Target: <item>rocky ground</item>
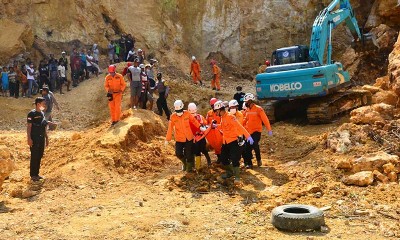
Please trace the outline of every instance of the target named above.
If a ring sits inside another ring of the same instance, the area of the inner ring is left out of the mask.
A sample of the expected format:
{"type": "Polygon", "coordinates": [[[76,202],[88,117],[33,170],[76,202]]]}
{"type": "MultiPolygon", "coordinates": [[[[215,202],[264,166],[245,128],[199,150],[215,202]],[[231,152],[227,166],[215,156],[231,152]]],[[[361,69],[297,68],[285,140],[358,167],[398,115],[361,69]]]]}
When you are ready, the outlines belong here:
{"type": "MultiPolygon", "coordinates": [[[[0,98],[0,104],[5,107],[0,140],[2,156],[14,160],[16,168],[4,185],[0,197],[0,239],[230,239],[311,239],[324,238],[359,239],[359,235],[371,239],[385,239],[399,237],[399,207],[400,187],[397,179],[389,178],[391,171],[397,176],[399,165],[396,148],[390,149],[384,139],[398,140],[398,122],[392,122],[390,131],[381,132],[389,123],[383,126],[356,125],[346,116],[329,125],[309,125],[301,118],[273,124],[274,137],[263,136],[261,147],[264,166],[250,170],[242,170],[243,185],[236,187],[230,182],[223,182],[218,177],[222,170],[215,165],[188,176],[182,173],[172,145],[163,147],[166,121],[150,111],[124,111],[124,120],[113,128],[109,128],[107,103],[102,88],[102,77],[82,82],[79,87],[64,95],[57,95],[62,111],[55,111],[55,117],[60,124],[57,130],[50,133],[50,145],[46,150],[42,165],[41,172],[46,178],[42,184],[34,184],[28,180],[29,151],[27,147],[24,120],[32,99],[15,99],[0,98]],[[328,228],[321,232],[289,233],[279,231],[270,224],[270,213],[275,206],[294,203],[309,204],[325,209],[325,220],[328,228]],[[356,172],[369,173],[352,181],[356,172]],[[345,184],[368,185],[363,187],[345,184]]],[[[167,77],[171,82],[173,93],[168,101],[179,98],[200,103],[203,112],[207,106],[207,99],[214,95],[210,90],[193,86],[188,80],[170,73],[167,77]]],[[[244,85],[246,90],[250,90],[253,83],[231,77],[230,81],[244,85]]],[[[218,94],[220,98],[228,98],[232,92],[230,88],[218,94]]],[[[125,96],[123,105],[126,110],[129,99],[125,96]]]]}

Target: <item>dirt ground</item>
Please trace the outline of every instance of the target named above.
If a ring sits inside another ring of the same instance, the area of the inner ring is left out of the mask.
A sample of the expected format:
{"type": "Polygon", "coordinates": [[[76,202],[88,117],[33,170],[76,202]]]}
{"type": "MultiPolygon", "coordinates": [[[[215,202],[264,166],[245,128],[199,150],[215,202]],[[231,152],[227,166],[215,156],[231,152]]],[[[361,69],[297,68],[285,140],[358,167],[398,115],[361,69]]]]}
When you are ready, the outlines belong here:
{"type": "MultiPolygon", "coordinates": [[[[103,77],[83,81],[79,87],[61,96],[56,94],[62,111],[55,111],[54,116],[59,125],[56,131],[50,132],[50,145],[45,151],[40,172],[47,178],[40,184],[31,183],[29,179],[29,150],[26,143],[25,116],[32,107],[32,99],[18,99],[0,98],[3,113],[0,125],[0,145],[6,145],[12,152],[17,168],[3,185],[4,189],[0,196],[0,239],[386,239],[400,237],[400,204],[397,200],[400,196],[400,188],[398,183],[383,184],[379,183],[365,188],[344,185],[341,180],[345,173],[335,168],[337,161],[346,158],[352,158],[376,150],[380,147],[376,142],[367,140],[346,154],[334,153],[326,147],[326,135],[348,121],[348,117],[344,117],[331,124],[323,125],[306,125],[302,118],[275,123],[273,127],[274,135],[270,137],[263,133],[261,147],[264,166],[250,170],[242,170],[242,185],[237,187],[230,182],[221,182],[218,177],[222,170],[216,165],[187,176],[183,173],[172,144],[164,147],[167,120],[149,111],[124,110],[124,120],[113,128],[109,127],[107,102],[103,88],[103,77]],[[310,204],[321,208],[326,206],[325,219],[328,230],[324,232],[285,233],[275,229],[270,222],[271,210],[276,206],[293,203],[310,204]]],[[[169,98],[170,103],[179,98],[200,103],[201,113],[207,109],[209,97],[216,95],[208,89],[200,89],[181,76],[168,75],[173,93],[169,98]]],[[[230,86],[216,96],[229,99],[236,84],[245,85],[245,91],[251,90],[253,82],[231,78],[235,85],[226,81],[223,86],[230,86]]],[[[127,110],[128,97],[124,96],[124,105],[127,110]]]]}

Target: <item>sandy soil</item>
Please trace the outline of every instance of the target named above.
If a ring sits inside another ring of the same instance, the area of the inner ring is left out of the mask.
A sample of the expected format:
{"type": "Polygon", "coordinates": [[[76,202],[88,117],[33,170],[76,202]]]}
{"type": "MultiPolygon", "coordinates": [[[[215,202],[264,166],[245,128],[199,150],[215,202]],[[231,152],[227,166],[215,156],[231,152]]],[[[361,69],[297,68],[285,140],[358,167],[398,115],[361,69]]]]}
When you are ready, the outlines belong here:
{"type": "MultiPolygon", "coordinates": [[[[4,189],[0,196],[0,239],[384,239],[400,237],[399,208],[400,187],[398,183],[383,184],[379,183],[363,188],[344,185],[341,180],[345,173],[335,168],[337,162],[344,158],[352,158],[380,148],[375,141],[366,139],[364,143],[346,154],[337,154],[326,148],[326,135],[349,120],[345,116],[334,123],[326,125],[306,125],[301,118],[273,124],[274,136],[270,137],[263,134],[261,145],[264,167],[242,171],[242,186],[236,187],[230,182],[221,182],[218,177],[222,170],[214,164],[210,169],[204,168],[198,173],[185,175],[181,170],[172,145],[164,146],[166,120],[149,111],[124,111],[124,120],[113,128],[109,127],[107,102],[102,88],[103,78],[92,78],[64,96],[57,95],[62,111],[55,111],[54,116],[60,124],[58,129],[50,133],[50,145],[46,150],[40,171],[47,179],[38,185],[29,181],[29,150],[26,143],[25,116],[31,107],[31,99],[12,99],[0,98],[0,105],[4,106],[0,128],[0,145],[6,145],[12,152],[18,168],[3,185],[4,189]],[[310,204],[320,207],[331,207],[324,213],[328,232],[287,233],[277,230],[270,224],[270,213],[275,206],[293,203],[310,204]]],[[[211,90],[194,86],[186,79],[171,74],[166,77],[171,81],[172,91],[169,101],[179,98],[200,103],[201,111],[206,111],[208,98],[215,95],[211,90]]],[[[234,86],[223,81],[223,86],[231,86],[216,96],[227,99],[232,95],[234,86]]],[[[232,78],[235,84],[244,84],[246,90],[251,90],[252,82],[232,78]]],[[[124,97],[124,109],[127,109],[128,97],[124,97]]]]}

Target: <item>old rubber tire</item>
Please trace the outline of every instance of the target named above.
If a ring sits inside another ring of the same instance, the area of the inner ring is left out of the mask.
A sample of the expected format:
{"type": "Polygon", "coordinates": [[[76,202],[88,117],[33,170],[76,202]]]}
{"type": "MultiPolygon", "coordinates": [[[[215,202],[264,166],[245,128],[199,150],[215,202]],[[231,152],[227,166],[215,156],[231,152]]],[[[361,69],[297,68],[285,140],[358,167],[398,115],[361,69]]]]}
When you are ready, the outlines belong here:
{"type": "Polygon", "coordinates": [[[321,226],[325,225],[324,219],[324,215],[323,211],[313,206],[307,205],[293,204],[295,205],[285,205],[277,207],[272,210],[271,217],[272,225],[281,230],[292,231],[301,231],[316,230],[320,230],[321,226]]]}

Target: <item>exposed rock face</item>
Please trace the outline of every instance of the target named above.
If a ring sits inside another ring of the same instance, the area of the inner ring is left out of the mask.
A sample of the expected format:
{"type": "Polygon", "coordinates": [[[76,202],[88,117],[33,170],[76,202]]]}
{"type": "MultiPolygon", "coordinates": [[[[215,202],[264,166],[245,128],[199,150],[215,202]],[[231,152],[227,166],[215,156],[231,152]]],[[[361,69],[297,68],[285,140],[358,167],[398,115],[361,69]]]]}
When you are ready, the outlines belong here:
{"type": "Polygon", "coordinates": [[[377,26],[382,23],[384,23],[391,27],[396,27],[400,20],[400,7],[398,7],[398,1],[396,0],[376,0],[372,8],[366,24],[366,27],[372,27],[377,26]]]}
{"type": "Polygon", "coordinates": [[[342,179],[343,183],[347,184],[348,185],[367,186],[372,184],[374,180],[374,176],[372,171],[363,171],[352,175],[345,177],[342,179]]]}
{"type": "Polygon", "coordinates": [[[0,192],[2,189],[2,185],[6,177],[7,178],[9,176],[14,169],[15,167],[13,160],[10,158],[12,157],[11,153],[7,147],[3,145],[1,145],[0,148],[0,192]]]}
{"type": "Polygon", "coordinates": [[[31,48],[34,39],[32,30],[29,25],[25,24],[17,23],[13,21],[6,19],[1,19],[0,22],[0,62],[5,62],[11,57],[15,56],[24,51],[31,48]]]}
{"type": "Polygon", "coordinates": [[[389,64],[388,69],[390,84],[392,90],[399,96],[400,96],[400,36],[399,36],[392,52],[390,53],[389,58],[389,64]]]}

